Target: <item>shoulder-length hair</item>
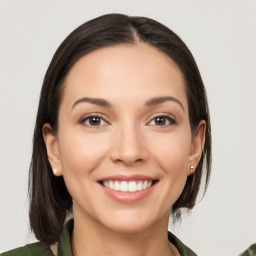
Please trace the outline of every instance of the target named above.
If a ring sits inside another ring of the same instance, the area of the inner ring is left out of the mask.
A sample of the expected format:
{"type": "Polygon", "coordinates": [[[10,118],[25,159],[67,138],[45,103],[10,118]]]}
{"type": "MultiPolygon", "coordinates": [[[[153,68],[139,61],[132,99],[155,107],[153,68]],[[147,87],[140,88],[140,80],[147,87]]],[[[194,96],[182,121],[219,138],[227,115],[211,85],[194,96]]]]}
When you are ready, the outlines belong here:
{"type": "Polygon", "coordinates": [[[45,123],[49,123],[56,132],[58,129],[58,114],[61,101],[64,81],[72,66],[83,56],[95,50],[103,47],[124,44],[131,44],[135,45],[139,42],[143,42],[156,48],[168,56],[177,64],[184,76],[186,92],[188,102],[191,131],[195,130],[201,120],[205,120],[206,124],[205,142],[202,155],[200,161],[194,174],[188,177],[184,189],[182,193],[171,209],[171,213],[176,220],[180,218],[182,208],[192,209],[195,205],[201,182],[204,172],[205,174],[205,182],[204,186],[205,192],[208,185],[211,167],[211,131],[209,113],[207,99],[204,85],[195,61],[191,53],[183,41],[171,30],[158,22],[148,18],[142,17],[132,17],[120,14],[108,14],[89,21],[83,24],[73,31],[62,43],[57,50],[52,59],[45,76],[41,92],[33,139],[33,150],[30,171],[29,189],[30,193],[30,225],[36,236],[39,240],[46,244],[51,244],[57,241],[61,232],[68,213],[72,211],[72,199],[66,187],[62,177],[56,177],[52,174],[52,170],[48,160],[46,148],[42,133],[42,128],[45,123]]]}

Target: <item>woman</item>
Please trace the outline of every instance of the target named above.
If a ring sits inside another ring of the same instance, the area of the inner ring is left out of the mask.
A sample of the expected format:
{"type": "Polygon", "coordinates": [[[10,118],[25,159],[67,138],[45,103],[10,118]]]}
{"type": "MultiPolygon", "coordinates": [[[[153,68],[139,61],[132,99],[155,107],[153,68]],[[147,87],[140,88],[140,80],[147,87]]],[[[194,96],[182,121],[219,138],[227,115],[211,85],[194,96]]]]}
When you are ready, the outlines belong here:
{"type": "Polygon", "coordinates": [[[46,73],[41,93],[34,135],[32,160],[30,170],[30,223],[33,231],[40,242],[10,251],[1,255],[63,255],[67,256],[98,255],[196,255],[168,230],[168,223],[170,211],[174,222],[180,218],[182,208],[192,209],[195,204],[205,166],[206,172],[205,190],[209,181],[211,160],[211,133],[208,106],[203,83],[195,61],[189,50],[177,35],[161,24],[148,18],[127,16],[118,14],[108,14],[90,21],[80,26],[67,37],[57,50],[46,73]]]}

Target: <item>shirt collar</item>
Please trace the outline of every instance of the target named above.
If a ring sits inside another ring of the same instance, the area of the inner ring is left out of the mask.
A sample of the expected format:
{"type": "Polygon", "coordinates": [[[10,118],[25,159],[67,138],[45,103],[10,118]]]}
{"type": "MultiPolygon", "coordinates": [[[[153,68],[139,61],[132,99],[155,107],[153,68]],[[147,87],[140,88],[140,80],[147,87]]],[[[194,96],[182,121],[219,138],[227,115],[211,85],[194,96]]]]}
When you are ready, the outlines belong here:
{"type": "Polygon", "coordinates": [[[71,237],[73,229],[74,224],[74,220],[73,219],[69,219],[71,220],[68,220],[62,233],[60,236],[60,238],[58,244],[58,256],[73,256],[71,244],[71,237]]]}

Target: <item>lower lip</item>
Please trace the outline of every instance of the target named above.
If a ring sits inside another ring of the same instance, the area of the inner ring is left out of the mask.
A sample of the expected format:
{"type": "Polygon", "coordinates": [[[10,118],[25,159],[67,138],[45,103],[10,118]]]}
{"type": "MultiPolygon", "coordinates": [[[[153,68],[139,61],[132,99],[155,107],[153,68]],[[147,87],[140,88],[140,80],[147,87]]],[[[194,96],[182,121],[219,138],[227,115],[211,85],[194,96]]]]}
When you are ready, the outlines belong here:
{"type": "Polygon", "coordinates": [[[117,201],[123,203],[135,203],[145,198],[150,195],[153,191],[155,187],[156,184],[153,184],[153,185],[145,190],[134,192],[124,192],[112,190],[108,188],[101,185],[104,191],[108,196],[117,201]]]}

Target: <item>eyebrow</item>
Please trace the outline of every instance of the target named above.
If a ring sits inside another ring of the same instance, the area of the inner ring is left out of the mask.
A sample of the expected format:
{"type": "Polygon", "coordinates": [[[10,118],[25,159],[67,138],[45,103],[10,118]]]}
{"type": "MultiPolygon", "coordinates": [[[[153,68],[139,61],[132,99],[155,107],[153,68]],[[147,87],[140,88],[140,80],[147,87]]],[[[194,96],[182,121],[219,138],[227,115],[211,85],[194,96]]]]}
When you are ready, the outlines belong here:
{"type": "MultiPolygon", "coordinates": [[[[184,107],[182,103],[177,99],[173,97],[169,96],[166,96],[162,97],[157,97],[147,100],[145,104],[147,106],[155,106],[165,102],[168,101],[176,102],[182,109],[184,112],[184,107]]],[[[89,103],[100,106],[105,107],[111,107],[111,104],[107,101],[103,99],[97,98],[84,97],[79,99],[72,105],[72,109],[73,108],[80,103],[89,103]]]]}
{"type": "Polygon", "coordinates": [[[150,99],[147,101],[146,101],[145,105],[148,106],[153,106],[158,105],[167,101],[169,101],[176,102],[182,109],[184,112],[184,107],[182,103],[177,99],[173,97],[169,96],[165,96],[163,97],[158,97],[150,99]]]}
{"type": "Polygon", "coordinates": [[[100,106],[106,107],[110,107],[111,105],[110,103],[103,99],[97,98],[84,97],[82,98],[81,98],[76,101],[75,102],[72,106],[72,108],[73,108],[80,103],[84,103],[85,102],[100,106]]]}

